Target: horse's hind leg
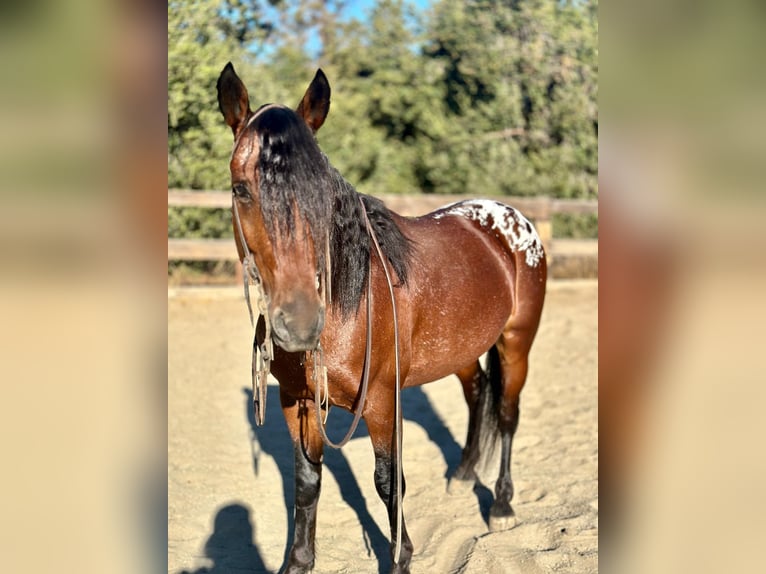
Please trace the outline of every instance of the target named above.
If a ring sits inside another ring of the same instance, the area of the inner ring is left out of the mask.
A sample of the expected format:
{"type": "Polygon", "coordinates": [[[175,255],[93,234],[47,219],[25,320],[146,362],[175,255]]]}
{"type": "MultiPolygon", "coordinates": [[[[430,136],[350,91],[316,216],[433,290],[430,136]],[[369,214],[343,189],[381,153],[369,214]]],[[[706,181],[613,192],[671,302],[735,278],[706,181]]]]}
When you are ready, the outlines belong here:
{"type": "Polygon", "coordinates": [[[495,500],[490,509],[489,526],[491,532],[513,528],[516,524],[516,516],[510,503],[514,493],[511,475],[511,457],[513,437],[518,426],[519,414],[519,397],[527,376],[529,350],[534,333],[515,331],[511,329],[502,334],[496,346],[502,374],[502,395],[498,411],[498,423],[500,432],[501,448],[500,472],[495,487],[495,500]]]}
{"type": "Polygon", "coordinates": [[[309,572],[313,569],[315,557],[315,535],[318,503],[321,485],[323,443],[317,427],[317,421],[314,415],[314,403],[309,400],[298,401],[280,393],[283,411],[293,443],[295,458],[295,494],[294,535],[284,574],[301,574],[309,572]]]}
{"type": "Polygon", "coordinates": [[[469,414],[468,428],[465,446],[463,449],[460,463],[450,481],[449,486],[451,490],[457,485],[473,486],[477,478],[475,468],[480,456],[479,439],[479,431],[481,412],[479,408],[479,400],[483,385],[486,375],[480,365],[479,360],[456,373],[461,383],[465,399],[468,406],[469,414]]]}

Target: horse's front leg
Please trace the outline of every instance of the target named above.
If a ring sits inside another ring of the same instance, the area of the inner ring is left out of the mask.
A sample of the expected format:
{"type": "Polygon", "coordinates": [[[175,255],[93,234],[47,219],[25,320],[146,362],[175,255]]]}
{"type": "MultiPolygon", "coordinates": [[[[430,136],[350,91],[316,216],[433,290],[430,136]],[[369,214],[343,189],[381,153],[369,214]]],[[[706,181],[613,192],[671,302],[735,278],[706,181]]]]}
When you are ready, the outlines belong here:
{"type": "Polygon", "coordinates": [[[391,534],[390,554],[392,563],[391,574],[408,574],[413,550],[413,546],[407,531],[402,512],[400,553],[397,561],[395,554],[397,543],[397,522],[399,514],[399,505],[403,502],[405,487],[405,482],[403,471],[399,466],[393,450],[393,412],[388,416],[380,416],[378,412],[375,417],[365,418],[373,445],[375,460],[374,480],[377,492],[387,508],[391,534]],[[402,487],[401,496],[397,496],[397,473],[402,473],[401,483],[402,487]]]}
{"type": "Polygon", "coordinates": [[[294,537],[284,572],[286,574],[300,574],[312,571],[315,558],[315,539],[317,508],[321,486],[323,442],[317,428],[317,422],[314,413],[314,402],[307,399],[296,400],[280,392],[283,411],[293,443],[295,458],[295,492],[294,537]]]}

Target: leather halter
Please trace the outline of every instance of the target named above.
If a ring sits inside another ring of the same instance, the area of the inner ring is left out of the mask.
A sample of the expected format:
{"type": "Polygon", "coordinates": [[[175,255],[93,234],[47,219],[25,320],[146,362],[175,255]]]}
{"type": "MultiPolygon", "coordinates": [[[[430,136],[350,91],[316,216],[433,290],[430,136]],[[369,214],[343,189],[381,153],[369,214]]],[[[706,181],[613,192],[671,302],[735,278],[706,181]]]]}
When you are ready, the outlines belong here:
{"type": "MultiPolygon", "coordinates": [[[[267,395],[267,381],[271,368],[271,362],[274,357],[273,341],[271,335],[271,324],[268,312],[268,297],[265,292],[260,274],[253,254],[250,250],[245,238],[242,227],[236,200],[232,197],[232,208],[236,229],[244,255],[242,259],[244,296],[247,304],[251,326],[254,330],[251,372],[253,395],[253,404],[256,426],[262,426],[265,421],[265,414],[267,395]],[[263,343],[258,344],[257,329],[262,316],[265,329],[263,343]],[[249,288],[251,281],[254,287],[255,308],[259,319],[254,320],[253,306],[251,302],[249,288]]],[[[330,282],[329,237],[326,243],[326,266],[322,273],[323,278],[322,285],[325,300],[329,303],[331,295],[330,282]]],[[[314,377],[316,382],[316,355],[322,356],[321,344],[314,351],[315,372],[314,377]]],[[[326,390],[326,368],[324,378],[326,390]]]]}
{"type": "Polygon", "coordinates": [[[247,244],[242,228],[236,201],[233,198],[232,203],[234,218],[242,248],[245,255],[242,260],[244,293],[248,308],[251,325],[254,329],[251,373],[253,388],[254,413],[257,426],[263,426],[265,419],[266,395],[266,384],[274,354],[270,320],[268,313],[268,300],[254,257],[247,244]],[[265,328],[265,334],[263,342],[260,346],[257,340],[257,324],[254,320],[249,288],[250,281],[254,282],[255,304],[259,320],[263,316],[265,328]]]}
{"type": "MultiPolygon", "coordinates": [[[[257,426],[261,426],[265,423],[266,394],[266,384],[274,354],[270,320],[268,313],[268,299],[253,255],[248,246],[244,235],[238,210],[236,199],[232,196],[232,209],[239,239],[244,255],[242,260],[244,293],[248,308],[251,325],[254,329],[251,373],[253,389],[254,413],[257,426]],[[255,302],[258,318],[263,317],[265,328],[264,343],[258,346],[257,337],[257,324],[254,320],[253,309],[250,299],[249,285],[252,280],[255,293],[255,302]]],[[[246,125],[240,130],[235,140],[232,150],[232,158],[241,139],[254,120],[267,110],[281,106],[277,104],[267,104],[258,109],[248,120],[246,125]]]]}

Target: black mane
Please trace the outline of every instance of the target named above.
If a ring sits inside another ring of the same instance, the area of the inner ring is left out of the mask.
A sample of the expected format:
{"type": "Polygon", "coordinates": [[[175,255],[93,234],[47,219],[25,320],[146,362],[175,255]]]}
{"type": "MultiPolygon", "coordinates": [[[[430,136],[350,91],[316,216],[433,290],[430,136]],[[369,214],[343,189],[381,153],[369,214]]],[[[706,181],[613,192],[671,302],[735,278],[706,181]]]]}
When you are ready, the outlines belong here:
{"type": "MultiPolygon", "coordinates": [[[[294,111],[281,107],[275,107],[260,113],[253,125],[259,140],[258,176],[260,208],[271,239],[281,235],[291,238],[295,231],[296,218],[307,222],[315,245],[323,245],[333,204],[331,195],[319,191],[332,185],[330,174],[324,166],[325,160],[305,122],[294,111]],[[295,207],[299,213],[292,213],[295,207]]],[[[324,250],[317,250],[318,262],[323,266],[324,250]]]]}
{"type": "Polygon", "coordinates": [[[333,304],[337,306],[345,316],[358,309],[364,288],[366,287],[371,254],[374,247],[367,231],[362,212],[361,198],[370,222],[382,251],[395,271],[399,284],[403,286],[407,284],[409,267],[412,259],[412,245],[393,220],[391,213],[379,199],[359,193],[334,170],[337,175],[340,190],[335,199],[331,244],[333,304]]]}
{"type": "Polygon", "coordinates": [[[396,273],[400,285],[407,285],[409,267],[412,257],[412,245],[393,220],[391,212],[376,198],[358,193],[329,162],[319,148],[313,135],[304,122],[295,112],[286,108],[276,107],[264,112],[255,122],[260,144],[259,168],[260,198],[261,210],[271,238],[284,231],[290,237],[294,231],[296,216],[308,223],[316,250],[319,269],[323,268],[325,236],[330,233],[330,252],[332,276],[332,303],[345,317],[357,310],[366,285],[371,254],[373,247],[364,222],[362,202],[381,248],[396,273]],[[293,206],[297,207],[298,213],[293,214],[293,206]]]}

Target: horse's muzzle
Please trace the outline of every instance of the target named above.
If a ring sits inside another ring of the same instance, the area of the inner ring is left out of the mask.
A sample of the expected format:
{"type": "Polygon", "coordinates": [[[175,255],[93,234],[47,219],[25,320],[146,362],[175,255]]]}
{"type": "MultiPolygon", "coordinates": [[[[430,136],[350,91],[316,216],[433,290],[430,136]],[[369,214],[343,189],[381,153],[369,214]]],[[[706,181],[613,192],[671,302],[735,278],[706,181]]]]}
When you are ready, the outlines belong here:
{"type": "Polygon", "coordinates": [[[325,321],[325,310],[323,305],[313,305],[301,299],[297,299],[274,309],[272,313],[272,334],[275,343],[287,352],[298,352],[316,349],[325,321]]]}

